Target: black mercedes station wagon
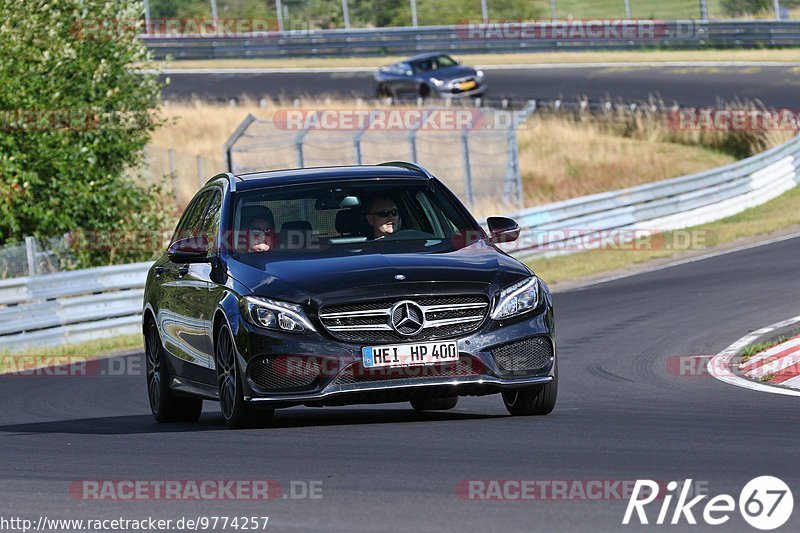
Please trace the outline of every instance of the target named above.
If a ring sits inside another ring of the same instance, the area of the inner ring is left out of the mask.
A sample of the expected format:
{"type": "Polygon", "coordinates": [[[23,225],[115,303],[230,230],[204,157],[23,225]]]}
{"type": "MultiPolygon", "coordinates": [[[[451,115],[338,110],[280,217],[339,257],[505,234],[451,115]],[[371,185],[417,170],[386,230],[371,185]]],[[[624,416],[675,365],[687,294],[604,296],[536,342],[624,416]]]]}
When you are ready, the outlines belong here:
{"type": "Polygon", "coordinates": [[[507,411],[514,415],[544,415],[553,409],[558,394],[552,301],[548,287],[532,271],[496,246],[517,239],[520,231],[514,220],[490,216],[487,234],[454,195],[441,182],[416,164],[397,162],[371,166],[315,168],[215,176],[195,195],[181,218],[167,251],[150,269],[145,289],[143,316],[148,393],[153,415],[158,422],[198,420],[204,400],[216,400],[229,427],[247,427],[268,423],[277,408],[409,401],[415,410],[440,410],[454,408],[459,396],[501,393],[507,411]]]}

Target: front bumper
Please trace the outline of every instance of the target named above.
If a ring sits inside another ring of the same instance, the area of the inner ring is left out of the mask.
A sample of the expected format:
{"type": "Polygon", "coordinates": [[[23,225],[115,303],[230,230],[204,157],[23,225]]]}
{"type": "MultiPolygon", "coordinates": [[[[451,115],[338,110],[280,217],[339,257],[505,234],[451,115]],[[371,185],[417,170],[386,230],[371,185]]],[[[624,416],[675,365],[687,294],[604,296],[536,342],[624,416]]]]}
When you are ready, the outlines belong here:
{"type": "Polygon", "coordinates": [[[549,294],[539,309],[512,321],[500,322],[488,320],[473,333],[457,339],[460,358],[459,363],[375,370],[366,370],[361,364],[361,348],[365,345],[334,340],[325,333],[286,334],[264,330],[242,322],[237,341],[241,367],[245,369],[245,401],[279,407],[301,405],[339,405],[403,401],[423,397],[466,396],[498,393],[505,389],[543,385],[552,381],[556,353],[552,307],[549,294]],[[513,343],[534,340],[541,344],[548,343],[551,355],[546,363],[532,371],[504,369],[495,357],[495,350],[513,343]],[[280,372],[274,381],[283,385],[271,389],[263,386],[264,379],[253,379],[259,365],[268,365],[271,372],[280,372]],[[287,378],[311,371],[308,379],[300,387],[287,378]],[[313,363],[306,367],[304,361],[313,363]]]}
{"type": "Polygon", "coordinates": [[[477,85],[475,88],[465,91],[457,91],[444,87],[435,89],[438,96],[444,98],[458,98],[475,97],[483,95],[487,90],[489,86],[485,83],[477,85]]]}

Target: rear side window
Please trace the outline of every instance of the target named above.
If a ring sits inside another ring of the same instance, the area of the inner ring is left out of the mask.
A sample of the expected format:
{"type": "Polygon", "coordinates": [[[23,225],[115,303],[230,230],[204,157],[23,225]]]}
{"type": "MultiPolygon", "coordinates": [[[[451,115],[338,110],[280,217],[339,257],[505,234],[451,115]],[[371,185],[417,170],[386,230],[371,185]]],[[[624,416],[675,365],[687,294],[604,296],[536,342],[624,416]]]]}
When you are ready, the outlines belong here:
{"type": "Polygon", "coordinates": [[[211,191],[206,191],[201,195],[194,198],[185,211],[178,224],[170,242],[173,243],[181,239],[200,235],[201,225],[202,218],[212,194],[211,191]]]}

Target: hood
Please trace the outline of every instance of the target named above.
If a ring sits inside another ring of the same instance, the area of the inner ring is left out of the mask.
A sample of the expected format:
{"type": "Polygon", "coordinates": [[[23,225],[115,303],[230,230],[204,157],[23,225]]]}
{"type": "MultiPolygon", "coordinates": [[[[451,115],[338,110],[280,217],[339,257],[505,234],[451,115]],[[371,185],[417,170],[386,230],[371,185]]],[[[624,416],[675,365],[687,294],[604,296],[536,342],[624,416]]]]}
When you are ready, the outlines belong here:
{"type": "Polygon", "coordinates": [[[472,76],[476,76],[476,68],[460,65],[456,65],[451,67],[442,68],[435,70],[425,72],[424,75],[429,78],[431,77],[435,77],[444,81],[449,81],[455,79],[472,76]]]}
{"type": "Polygon", "coordinates": [[[237,280],[249,288],[253,295],[298,303],[343,301],[366,298],[378,298],[440,292],[491,293],[531,274],[527,267],[492,246],[481,242],[454,251],[402,253],[360,253],[322,257],[305,257],[301,254],[254,254],[240,261],[235,270],[237,280]]]}

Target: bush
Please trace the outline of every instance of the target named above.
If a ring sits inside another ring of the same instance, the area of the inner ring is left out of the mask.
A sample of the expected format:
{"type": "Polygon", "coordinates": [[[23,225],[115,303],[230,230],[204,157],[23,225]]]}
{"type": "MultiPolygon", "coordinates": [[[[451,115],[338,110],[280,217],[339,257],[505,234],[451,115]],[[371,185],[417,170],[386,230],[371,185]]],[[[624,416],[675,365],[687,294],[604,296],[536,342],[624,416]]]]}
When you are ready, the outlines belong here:
{"type": "MultiPolygon", "coordinates": [[[[0,0],[0,58],[0,197],[0,243],[21,240],[25,234],[45,238],[77,230],[100,231],[111,229],[155,229],[165,224],[158,187],[143,188],[135,184],[126,173],[141,164],[141,152],[158,123],[154,113],[161,89],[154,75],[137,74],[131,67],[150,60],[145,47],[136,37],[136,22],[142,12],[142,3],[123,0],[54,0],[35,3],[0,0]]],[[[108,263],[112,257],[108,250],[80,250],[76,267],[108,263]]],[[[153,252],[139,251],[114,260],[140,260],[152,256],[153,252]]]]}

